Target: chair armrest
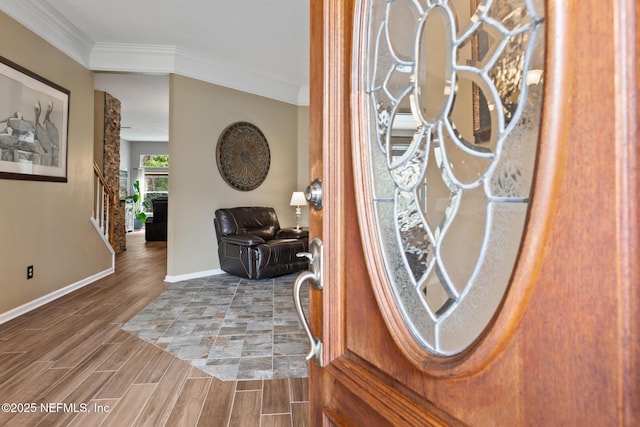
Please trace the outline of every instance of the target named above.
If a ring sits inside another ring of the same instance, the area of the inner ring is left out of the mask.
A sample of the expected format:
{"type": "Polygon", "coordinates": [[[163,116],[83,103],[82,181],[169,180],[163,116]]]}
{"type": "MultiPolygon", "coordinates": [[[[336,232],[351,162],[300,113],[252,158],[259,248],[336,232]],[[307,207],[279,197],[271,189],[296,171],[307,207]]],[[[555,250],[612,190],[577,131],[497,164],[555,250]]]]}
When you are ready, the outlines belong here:
{"type": "Polygon", "coordinates": [[[281,228],[277,233],[275,237],[279,239],[300,238],[308,237],[308,230],[301,229],[297,230],[294,228],[281,228]]]}
{"type": "Polygon", "coordinates": [[[223,236],[221,239],[222,242],[228,243],[240,246],[253,246],[265,243],[265,240],[257,236],[250,234],[240,234],[236,235],[231,235],[223,236]]]}

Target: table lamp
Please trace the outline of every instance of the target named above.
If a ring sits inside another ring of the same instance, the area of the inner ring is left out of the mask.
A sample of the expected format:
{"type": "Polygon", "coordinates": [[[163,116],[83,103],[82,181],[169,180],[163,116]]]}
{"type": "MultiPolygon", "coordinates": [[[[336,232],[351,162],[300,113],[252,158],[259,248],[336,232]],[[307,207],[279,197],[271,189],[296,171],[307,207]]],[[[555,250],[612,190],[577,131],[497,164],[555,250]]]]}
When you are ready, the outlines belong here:
{"type": "Polygon", "coordinates": [[[296,206],[296,230],[300,230],[300,228],[301,206],[307,203],[305,195],[303,192],[293,192],[290,202],[290,206],[296,206]]]}

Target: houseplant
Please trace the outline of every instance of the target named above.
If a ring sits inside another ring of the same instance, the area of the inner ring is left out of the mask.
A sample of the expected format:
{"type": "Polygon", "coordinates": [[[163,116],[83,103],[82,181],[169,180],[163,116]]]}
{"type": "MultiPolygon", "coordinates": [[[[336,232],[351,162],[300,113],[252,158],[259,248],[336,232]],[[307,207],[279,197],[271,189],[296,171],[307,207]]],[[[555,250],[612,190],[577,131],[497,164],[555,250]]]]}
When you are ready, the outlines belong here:
{"type": "Polygon", "coordinates": [[[139,180],[136,180],[133,185],[135,192],[133,195],[127,197],[126,199],[132,203],[134,212],[134,229],[140,229],[145,222],[147,217],[146,213],[143,210],[143,208],[149,208],[149,203],[145,200],[143,200],[140,188],[140,184],[139,180]]]}

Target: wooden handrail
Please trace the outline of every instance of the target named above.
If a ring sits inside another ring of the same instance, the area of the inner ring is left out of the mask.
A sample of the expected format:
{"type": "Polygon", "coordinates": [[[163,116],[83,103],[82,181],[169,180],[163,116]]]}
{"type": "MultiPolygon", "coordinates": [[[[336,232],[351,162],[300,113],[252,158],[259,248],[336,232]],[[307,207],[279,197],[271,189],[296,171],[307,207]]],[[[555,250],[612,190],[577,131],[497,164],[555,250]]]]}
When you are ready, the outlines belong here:
{"type": "Polygon", "coordinates": [[[94,171],[97,176],[99,179],[102,185],[106,190],[109,195],[113,195],[113,193],[110,188],[109,188],[103,175],[99,167],[95,161],[93,164],[94,171]]]}

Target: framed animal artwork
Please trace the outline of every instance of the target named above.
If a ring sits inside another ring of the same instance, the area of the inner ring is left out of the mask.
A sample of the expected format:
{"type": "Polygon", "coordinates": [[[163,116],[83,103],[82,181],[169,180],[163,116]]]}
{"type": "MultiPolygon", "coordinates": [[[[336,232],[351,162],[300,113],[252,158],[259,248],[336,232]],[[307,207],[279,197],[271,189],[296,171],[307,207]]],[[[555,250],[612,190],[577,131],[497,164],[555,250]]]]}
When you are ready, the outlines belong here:
{"type": "Polygon", "coordinates": [[[0,179],[10,179],[67,182],[67,141],[70,91],[20,66],[5,58],[0,57],[0,179]]]}

